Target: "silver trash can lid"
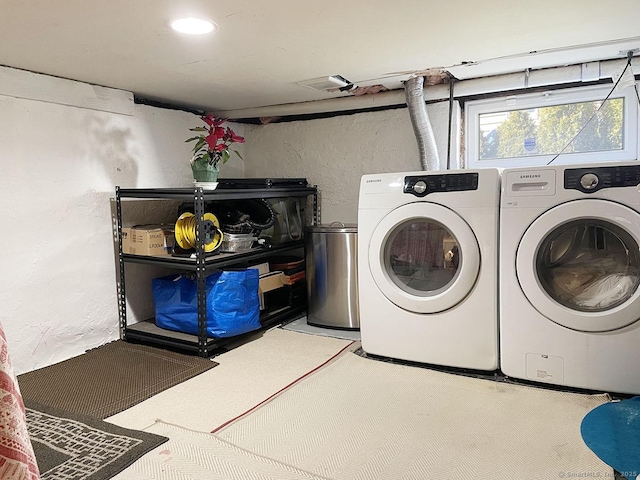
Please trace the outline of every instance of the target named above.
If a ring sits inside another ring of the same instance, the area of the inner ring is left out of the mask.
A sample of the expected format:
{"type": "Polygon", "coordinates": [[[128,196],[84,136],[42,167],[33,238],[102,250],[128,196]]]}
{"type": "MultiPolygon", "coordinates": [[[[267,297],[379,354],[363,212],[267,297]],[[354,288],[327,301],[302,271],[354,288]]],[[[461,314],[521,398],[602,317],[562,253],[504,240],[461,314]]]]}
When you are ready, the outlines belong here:
{"type": "Polygon", "coordinates": [[[313,233],[357,233],[357,224],[351,223],[346,224],[338,221],[327,224],[322,224],[314,226],[310,226],[306,227],[306,230],[313,233]]]}

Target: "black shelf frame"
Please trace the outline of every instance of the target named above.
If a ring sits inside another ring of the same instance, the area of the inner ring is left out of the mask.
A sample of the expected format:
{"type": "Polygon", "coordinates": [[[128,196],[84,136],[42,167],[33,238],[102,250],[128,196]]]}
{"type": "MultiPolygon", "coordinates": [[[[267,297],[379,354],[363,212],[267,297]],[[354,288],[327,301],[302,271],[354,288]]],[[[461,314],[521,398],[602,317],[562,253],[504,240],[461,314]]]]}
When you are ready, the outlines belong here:
{"type": "Polygon", "coordinates": [[[305,196],[312,195],[317,195],[317,188],[314,186],[296,186],[294,187],[273,187],[257,188],[235,189],[225,189],[205,190],[201,187],[191,188],[127,189],[116,188],[119,193],[119,198],[146,199],[170,199],[188,201],[192,201],[200,196],[204,201],[217,200],[246,199],[305,196]]]}
{"type": "MultiPolygon", "coordinates": [[[[299,248],[304,248],[304,243],[301,239],[300,241],[289,242],[285,244],[275,245],[269,248],[257,247],[248,252],[234,253],[220,253],[205,257],[204,262],[204,268],[208,270],[225,267],[240,263],[243,261],[252,261],[270,257],[276,252],[284,252],[299,248]]],[[[189,271],[196,271],[197,267],[197,258],[193,257],[174,257],[169,255],[163,256],[149,256],[130,254],[123,254],[123,257],[126,262],[161,266],[171,266],[172,268],[181,269],[189,271]]]]}
{"type": "MultiPolygon", "coordinates": [[[[165,330],[155,326],[154,318],[126,327],[127,341],[152,345],[159,345],[176,350],[194,354],[200,354],[198,336],[165,330]]],[[[306,312],[306,306],[298,306],[294,307],[282,307],[274,311],[261,312],[261,331],[285,321],[292,321],[302,317],[306,312]]],[[[242,341],[255,335],[259,330],[228,338],[206,338],[205,352],[207,357],[224,352],[227,345],[232,342],[242,341]]]]}
{"type": "MultiPolygon", "coordinates": [[[[313,204],[312,217],[312,225],[319,225],[318,192],[315,186],[292,185],[287,187],[270,185],[262,188],[254,188],[205,190],[201,187],[189,188],[123,189],[116,185],[116,220],[119,267],[119,282],[117,291],[121,339],[134,341],[194,352],[203,357],[207,357],[224,347],[225,343],[238,340],[238,336],[227,339],[209,339],[206,334],[206,289],[205,284],[207,271],[267,258],[278,252],[284,252],[304,248],[304,241],[297,241],[265,248],[259,248],[246,252],[209,255],[205,254],[202,229],[204,214],[205,202],[219,200],[250,199],[261,199],[284,197],[312,197],[313,204]],[[184,335],[178,336],[167,330],[157,329],[157,331],[141,330],[127,324],[125,269],[125,263],[135,263],[148,265],[167,266],[172,268],[195,272],[197,285],[198,327],[198,335],[185,340],[184,335]],[[155,256],[144,256],[122,253],[122,199],[140,200],[159,199],[193,201],[196,220],[196,246],[195,257],[155,256]]],[[[306,311],[306,305],[285,307],[274,312],[266,311],[261,313],[260,321],[263,329],[271,326],[278,322],[300,318],[306,311]]]]}

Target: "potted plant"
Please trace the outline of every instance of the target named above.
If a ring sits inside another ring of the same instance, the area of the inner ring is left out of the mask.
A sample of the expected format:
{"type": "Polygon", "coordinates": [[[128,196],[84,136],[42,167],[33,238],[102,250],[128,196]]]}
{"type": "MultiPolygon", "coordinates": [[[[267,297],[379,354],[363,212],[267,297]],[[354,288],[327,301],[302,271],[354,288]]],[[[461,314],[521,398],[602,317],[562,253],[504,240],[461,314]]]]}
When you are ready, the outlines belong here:
{"type": "Polygon", "coordinates": [[[192,152],[191,165],[194,178],[196,182],[216,182],[219,171],[220,163],[225,164],[229,159],[232,151],[242,159],[242,157],[239,152],[231,147],[234,143],[244,143],[245,139],[237,134],[228,126],[225,128],[222,126],[227,120],[216,118],[212,113],[199,117],[205,122],[207,126],[191,128],[190,131],[199,132],[199,134],[186,140],[186,142],[195,142],[192,152]]]}

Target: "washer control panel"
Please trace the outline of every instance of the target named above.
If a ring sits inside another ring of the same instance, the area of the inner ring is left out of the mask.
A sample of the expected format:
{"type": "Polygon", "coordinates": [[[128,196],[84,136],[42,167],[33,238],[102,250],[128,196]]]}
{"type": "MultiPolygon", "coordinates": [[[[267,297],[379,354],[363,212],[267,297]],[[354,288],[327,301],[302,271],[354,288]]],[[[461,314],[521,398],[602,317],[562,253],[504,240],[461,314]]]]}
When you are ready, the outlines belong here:
{"type": "Polygon", "coordinates": [[[640,165],[625,166],[598,167],[592,168],[573,168],[564,170],[564,185],[565,189],[573,189],[578,190],[584,193],[593,193],[605,188],[630,187],[637,187],[640,183],[640,165]]]}
{"type": "Polygon", "coordinates": [[[412,194],[418,197],[423,197],[431,193],[476,190],[478,189],[478,173],[457,173],[455,174],[437,174],[410,176],[406,176],[404,180],[404,193],[412,194]]]}

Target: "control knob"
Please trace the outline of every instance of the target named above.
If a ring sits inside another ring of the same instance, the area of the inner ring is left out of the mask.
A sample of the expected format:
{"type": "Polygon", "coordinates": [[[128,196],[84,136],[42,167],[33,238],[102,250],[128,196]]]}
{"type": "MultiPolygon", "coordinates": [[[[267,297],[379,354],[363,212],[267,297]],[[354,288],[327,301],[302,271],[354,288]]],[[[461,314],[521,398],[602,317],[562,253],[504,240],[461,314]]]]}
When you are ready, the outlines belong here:
{"type": "Polygon", "coordinates": [[[418,194],[420,194],[424,193],[427,189],[427,185],[424,181],[420,180],[421,181],[416,182],[414,186],[413,187],[414,192],[418,194]]]}
{"type": "Polygon", "coordinates": [[[592,173],[587,173],[581,177],[580,182],[582,186],[585,190],[591,190],[595,188],[598,184],[599,183],[599,179],[597,175],[592,173]]]}

